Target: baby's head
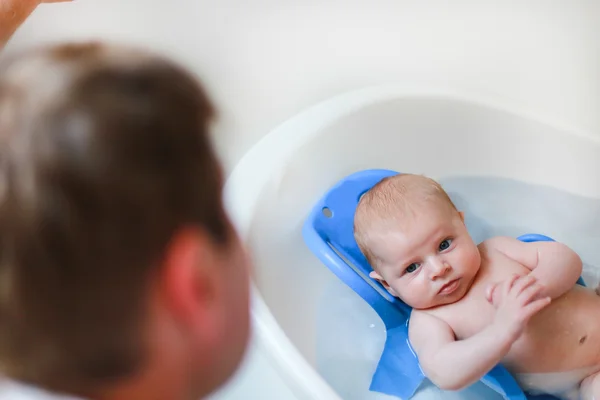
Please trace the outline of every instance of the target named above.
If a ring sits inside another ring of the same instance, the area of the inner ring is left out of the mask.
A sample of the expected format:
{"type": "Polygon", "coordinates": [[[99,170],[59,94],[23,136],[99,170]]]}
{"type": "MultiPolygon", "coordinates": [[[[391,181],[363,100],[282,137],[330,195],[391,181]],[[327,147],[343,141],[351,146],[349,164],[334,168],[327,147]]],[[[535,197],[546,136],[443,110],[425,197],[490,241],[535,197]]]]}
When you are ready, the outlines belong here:
{"type": "Polygon", "coordinates": [[[370,276],[381,282],[388,291],[415,309],[425,309],[457,301],[466,293],[480,267],[480,254],[465,226],[463,213],[458,211],[448,195],[436,181],[420,175],[400,174],[382,180],[366,193],[359,202],[354,219],[354,234],[358,245],[374,270],[370,276]]]}
{"type": "MultiPolygon", "coordinates": [[[[7,61],[0,68],[0,373],[59,391],[101,399],[109,392],[120,398],[133,398],[131,394],[120,397],[115,393],[132,382],[138,383],[151,376],[169,382],[171,389],[200,397],[222,383],[235,369],[245,349],[248,333],[248,259],[222,205],[222,172],[209,135],[214,112],[210,101],[194,76],[167,59],[126,47],[86,43],[37,49],[7,61]]],[[[164,394],[165,398],[175,398],[176,394],[164,394]]]]}

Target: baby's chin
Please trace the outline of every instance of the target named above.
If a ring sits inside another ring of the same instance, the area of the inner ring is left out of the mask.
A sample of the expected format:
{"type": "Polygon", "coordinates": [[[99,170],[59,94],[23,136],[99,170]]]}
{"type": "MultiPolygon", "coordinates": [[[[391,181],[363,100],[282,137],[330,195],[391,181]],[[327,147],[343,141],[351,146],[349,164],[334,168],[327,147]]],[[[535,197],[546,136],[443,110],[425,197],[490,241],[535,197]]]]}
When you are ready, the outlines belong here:
{"type": "Polygon", "coordinates": [[[413,310],[428,310],[447,305],[456,302],[457,300],[453,301],[444,301],[425,303],[415,305],[411,305],[407,303],[413,310]]]}
{"type": "Polygon", "coordinates": [[[404,300],[400,297],[398,298],[401,300],[410,307],[414,310],[426,310],[438,307],[446,304],[450,304],[450,302],[430,301],[417,301],[419,302],[412,301],[408,301],[404,300]]]}
{"type": "Polygon", "coordinates": [[[461,291],[461,293],[456,293],[456,296],[446,297],[448,296],[441,297],[437,297],[429,301],[423,302],[408,302],[399,298],[403,301],[410,307],[415,310],[426,310],[435,308],[455,303],[459,301],[466,295],[466,291],[461,291]]]}

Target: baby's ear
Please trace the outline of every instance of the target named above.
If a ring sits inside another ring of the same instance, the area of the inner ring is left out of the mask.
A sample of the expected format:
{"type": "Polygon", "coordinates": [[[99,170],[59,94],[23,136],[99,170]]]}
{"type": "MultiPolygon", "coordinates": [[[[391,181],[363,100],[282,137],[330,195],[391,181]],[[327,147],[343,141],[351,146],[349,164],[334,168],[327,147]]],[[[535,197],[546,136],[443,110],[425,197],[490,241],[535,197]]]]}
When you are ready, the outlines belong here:
{"type": "Polygon", "coordinates": [[[458,214],[460,217],[460,219],[464,225],[465,221],[465,212],[463,211],[459,211],[458,214]]]}
{"type": "Polygon", "coordinates": [[[397,296],[396,292],[394,291],[380,274],[374,271],[370,272],[369,277],[379,282],[388,292],[394,296],[397,296]]]}
{"type": "Polygon", "coordinates": [[[385,281],[381,276],[380,274],[375,271],[371,271],[369,274],[369,277],[373,279],[378,281],[380,283],[384,284],[385,282],[385,281]]]}

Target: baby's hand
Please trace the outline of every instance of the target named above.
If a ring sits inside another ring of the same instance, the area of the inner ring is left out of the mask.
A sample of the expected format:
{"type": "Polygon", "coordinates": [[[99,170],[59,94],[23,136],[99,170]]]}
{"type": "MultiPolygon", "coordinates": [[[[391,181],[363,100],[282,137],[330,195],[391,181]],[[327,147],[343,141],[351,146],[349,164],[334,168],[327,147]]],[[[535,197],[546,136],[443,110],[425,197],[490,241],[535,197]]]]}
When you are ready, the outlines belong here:
{"type": "Polygon", "coordinates": [[[515,341],[523,332],[531,317],[548,305],[551,301],[551,297],[539,297],[540,292],[543,290],[543,286],[537,282],[536,278],[530,275],[521,276],[517,275],[513,275],[509,280],[489,286],[486,292],[486,296],[488,300],[496,309],[494,323],[500,331],[506,332],[511,343],[515,341]]]}

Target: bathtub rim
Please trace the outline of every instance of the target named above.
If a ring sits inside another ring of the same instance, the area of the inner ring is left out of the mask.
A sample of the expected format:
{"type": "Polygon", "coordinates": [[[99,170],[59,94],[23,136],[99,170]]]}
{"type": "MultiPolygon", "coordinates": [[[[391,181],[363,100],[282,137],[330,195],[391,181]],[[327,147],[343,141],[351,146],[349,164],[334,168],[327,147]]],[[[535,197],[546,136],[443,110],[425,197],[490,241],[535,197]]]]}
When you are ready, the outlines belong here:
{"type": "MultiPolygon", "coordinates": [[[[486,108],[532,121],[568,135],[573,135],[600,145],[600,136],[573,127],[551,116],[534,112],[519,104],[509,104],[488,94],[461,91],[445,88],[390,84],[364,87],[339,94],[309,107],[283,122],[264,136],[246,152],[234,167],[225,184],[224,199],[226,209],[243,242],[247,243],[249,233],[260,196],[265,186],[272,181],[279,182],[285,168],[281,168],[295,151],[318,135],[323,130],[337,121],[363,108],[379,103],[402,99],[444,99],[486,108]],[[269,149],[278,149],[277,153],[269,149]]],[[[255,337],[259,346],[274,364],[279,374],[299,399],[341,399],[327,382],[305,358],[285,333],[270,310],[254,281],[251,281],[251,311],[255,337]]]]}

